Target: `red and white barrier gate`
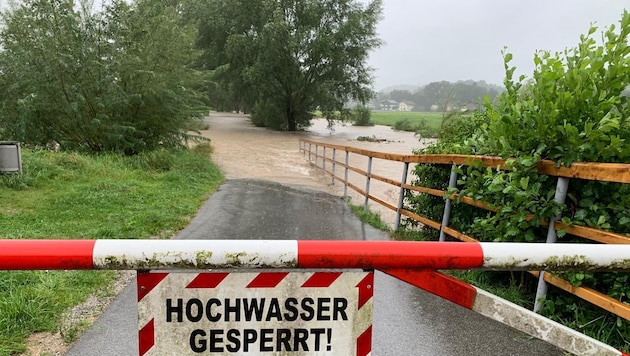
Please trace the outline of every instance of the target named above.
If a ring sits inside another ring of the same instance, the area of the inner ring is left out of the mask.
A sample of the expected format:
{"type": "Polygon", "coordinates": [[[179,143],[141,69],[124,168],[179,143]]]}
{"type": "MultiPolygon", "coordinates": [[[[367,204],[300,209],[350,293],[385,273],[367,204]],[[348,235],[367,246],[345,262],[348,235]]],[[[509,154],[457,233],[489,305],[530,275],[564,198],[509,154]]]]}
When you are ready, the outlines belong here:
{"type": "MultiPolygon", "coordinates": [[[[486,315],[480,306],[484,303],[498,303],[481,290],[435,271],[441,269],[630,271],[630,245],[427,242],[373,241],[217,240],[0,240],[0,270],[108,269],[119,270],[294,269],[346,269],[379,270],[468,308],[486,315]]],[[[291,352],[298,348],[320,349],[322,355],[333,354],[332,347],[344,354],[368,355],[371,351],[371,272],[359,272],[359,277],[348,274],[349,285],[342,283],[334,288],[350,291],[350,295],[332,293],[328,290],[320,299],[311,285],[313,277],[320,284],[338,272],[299,272],[289,278],[287,272],[241,273],[232,277],[232,273],[218,273],[140,273],[138,280],[141,355],[160,354],[163,349],[156,348],[161,328],[174,325],[173,318],[196,319],[200,317],[210,320],[218,316],[220,304],[228,300],[252,303],[263,298],[250,293],[258,288],[268,300],[275,300],[271,319],[283,317],[282,307],[294,308],[305,300],[320,303],[322,319],[342,310],[348,301],[356,302],[357,319],[351,322],[351,337],[345,337],[345,344],[334,337],[339,334],[323,319],[316,326],[285,328],[278,325],[279,320],[256,320],[250,327],[230,325],[229,319],[216,328],[207,326],[184,329],[183,341],[193,353],[238,347],[242,355],[246,344],[253,354],[267,354],[265,350],[275,347],[274,352],[291,352]],[[160,284],[168,287],[170,276],[181,274],[174,282],[183,293],[179,296],[160,291],[160,284]],[[289,294],[275,294],[269,280],[289,286],[289,294]],[[241,289],[242,296],[216,294],[241,289]],[[235,285],[222,285],[224,279],[237,281],[235,285]],[[162,310],[163,315],[150,315],[157,310],[162,310]],[[255,289],[259,279],[267,281],[255,289]],[[204,294],[203,290],[213,290],[211,296],[204,294]],[[304,288],[315,294],[306,296],[304,288]]],[[[574,341],[584,336],[559,324],[553,327],[560,330],[555,343],[547,338],[549,330],[541,330],[537,336],[571,352],[580,353],[574,341]]],[[[594,350],[606,350],[607,354],[625,355],[591,338],[587,346],[594,350]]],[[[519,318],[524,320],[534,314],[517,306],[508,306],[519,311],[519,318]]],[[[534,335],[530,330],[525,330],[501,318],[497,319],[511,326],[534,335]]]]}
{"type": "Polygon", "coordinates": [[[579,270],[630,271],[630,245],[600,244],[469,243],[452,242],[350,241],[275,240],[0,240],[0,270],[106,269],[115,270],[257,268],[336,268],[428,270],[445,269],[541,270],[579,270]]]}

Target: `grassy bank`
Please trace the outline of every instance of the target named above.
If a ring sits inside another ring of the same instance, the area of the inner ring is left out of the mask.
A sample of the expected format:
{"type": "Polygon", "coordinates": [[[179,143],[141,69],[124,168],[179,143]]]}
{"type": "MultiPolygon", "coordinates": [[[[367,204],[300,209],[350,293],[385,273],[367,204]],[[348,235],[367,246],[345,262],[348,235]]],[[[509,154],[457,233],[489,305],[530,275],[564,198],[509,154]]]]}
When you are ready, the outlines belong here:
{"type": "Polygon", "coordinates": [[[395,127],[396,122],[407,119],[412,126],[415,127],[421,124],[425,120],[427,127],[434,129],[439,129],[441,126],[443,115],[441,112],[414,112],[392,111],[372,111],[371,115],[371,119],[375,124],[395,127]]]}
{"type": "MultiPolygon", "coordinates": [[[[23,150],[24,177],[0,175],[0,238],[58,238],[81,239],[110,238],[167,238],[187,225],[207,197],[223,179],[218,169],[209,162],[210,146],[205,144],[188,151],[159,151],[132,157],[113,155],[90,156],[73,153],[23,150]]],[[[113,272],[81,271],[60,271],[56,272],[30,271],[10,272],[2,271],[0,278],[0,355],[9,355],[23,351],[25,338],[34,331],[56,331],[59,319],[66,309],[81,302],[92,292],[99,291],[106,292],[108,283],[115,277],[113,272]]]]}

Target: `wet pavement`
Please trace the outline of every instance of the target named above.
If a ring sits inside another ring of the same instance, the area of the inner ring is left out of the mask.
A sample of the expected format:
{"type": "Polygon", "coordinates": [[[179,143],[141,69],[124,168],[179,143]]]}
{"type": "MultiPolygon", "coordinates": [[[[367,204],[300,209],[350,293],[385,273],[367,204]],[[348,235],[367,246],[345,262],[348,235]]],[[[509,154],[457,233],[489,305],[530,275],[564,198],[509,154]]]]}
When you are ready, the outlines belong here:
{"type": "MultiPolygon", "coordinates": [[[[374,308],[372,356],[422,355],[565,355],[561,350],[467,309],[458,306],[376,271],[374,287],[374,308]]],[[[254,180],[227,180],[209,199],[188,227],[174,238],[179,239],[350,239],[381,240],[388,239],[387,234],[360,222],[340,198],[324,193],[306,188],[254,180]]],[[[99,355],[108,356],[137,355],[137,312],[135,283],[131,283],[93,325],[75,344],[66,355],[76,356],[99,355]]]]}

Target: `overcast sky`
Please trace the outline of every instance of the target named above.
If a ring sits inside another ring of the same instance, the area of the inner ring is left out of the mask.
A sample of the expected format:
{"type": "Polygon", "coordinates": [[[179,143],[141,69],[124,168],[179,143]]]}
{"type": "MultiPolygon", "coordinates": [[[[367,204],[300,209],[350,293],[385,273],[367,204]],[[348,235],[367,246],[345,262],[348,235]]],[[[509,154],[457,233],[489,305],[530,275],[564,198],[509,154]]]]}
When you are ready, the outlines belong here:
{"type": "Polygon", "coordinates": [[[392,85],[423,85],[434,81],[481,80],[500,85],[504,77],[503,61],[500,53],[505,45],[514,56],[512,64],[517,67],[517,74],[531,75],[533,71],[533,56],[536,49],[558,51],[577,46],[580,34],[586,34],[592,22],[602,29],[613,23],[617,25],[625,7],[630,11],[630,0],[521,0],[517,1],[491,0],[383,0],[383,18],[378,26],[380,37],[385,43],[381,48],[374,51],[370,57],[369,63],[375,70],[375,89],[379,90],[392,85]]]}

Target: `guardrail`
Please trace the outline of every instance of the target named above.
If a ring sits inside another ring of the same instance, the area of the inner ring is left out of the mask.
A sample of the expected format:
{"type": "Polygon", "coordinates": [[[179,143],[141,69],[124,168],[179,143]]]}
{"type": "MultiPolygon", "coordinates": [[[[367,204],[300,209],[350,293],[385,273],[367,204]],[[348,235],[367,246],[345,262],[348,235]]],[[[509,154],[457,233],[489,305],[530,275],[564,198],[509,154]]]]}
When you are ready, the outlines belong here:
{"type": "MultiPolygon", "coordinates": [[[[396,212],[394,228],[399,229],[401,216],[410,218],[430,228],[440,231],[440,241],[444,241],[447,235],[461,241],[478,242],[475,238],[467,235],[448,226],[451,210],[451,201],[457,199],[463,203],[491,211],[495,210],[486,203],[466,197],[460,197],[453,195],[447,197],[441,223],[407,210],[403,207],[405,190],[445,198],[447,191],[412,185],[407,183],[409,169],[411,164],[434,164],[452,166],[468,166],[481,162],[484,167],[507,168],[506,161],[498,157],[484,156],[449,155],[405,155],[372,151],[348,146],[334,145],[300,138],[299,147],[311,165],[331,176],[334,182],[344,183],[344,197],[349,187],[364,197],[364,206],[366,211],[370,200],[396,212]],[[372,173],[374,160],[401,162],[401,181],[372,173]],[[391,185],[399,190],[397,202],[387,201],[387,197],[377,197],[370,193],[370,184],[372,179],[391,185]],[[350,165],[350,154],[368,158],[367,164],[365,169],[350,165]],[[364,189],[350,182],[348,172],[365,177],[366,184],[364,189]],[[345,153],[344,161],[337,160],[338,152],[345,153]],[[338,167],[343,168],[343,176],[338,175],[338,167]]],[[[568,167],[557,167],[553,161],[542,161],[538,166],[539,173],[557,177],[556,202],[564,203],[570,179],[580,179],[630,184],[630,164],[602,163],[575,163],[568,167]]],[[[562,278],[545,272],[530,271],[540,279],[533,311],[538,311],[541,307],[540,299],[547,292],[547,284],[551,284],[616,315],[630,321],[630,305],[622,302],[590,288],[574,286],[562,278]]],[[[564,229],[567,233],[593,241],[606,244],[630,244],[630,237],[618,233],[582,226],[571,226],[556,219],[543,223],[548,226],[547,243],[555,243],[557,239],[556,230],[564,229]]],[[[457,173],[452,168],[448,188],[455,188],[457,180],[457,173]]]]}

